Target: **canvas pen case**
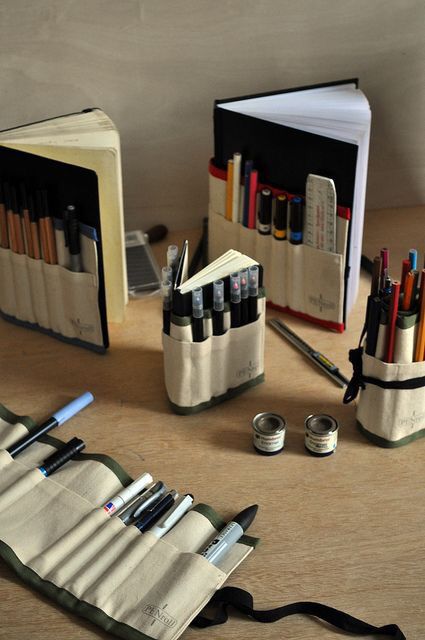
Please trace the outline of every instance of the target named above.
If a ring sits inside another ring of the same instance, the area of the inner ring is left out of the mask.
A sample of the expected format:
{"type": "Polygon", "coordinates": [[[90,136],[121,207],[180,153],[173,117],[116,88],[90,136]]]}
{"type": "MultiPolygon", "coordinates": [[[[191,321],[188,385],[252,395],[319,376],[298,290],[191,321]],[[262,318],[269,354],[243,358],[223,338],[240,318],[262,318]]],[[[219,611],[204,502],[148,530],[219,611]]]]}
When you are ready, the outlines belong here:
{"type": "Polygon", "coordinates": [[[204,333],[205,339],[201,342],[192,342],[191,316],[171,316],[170,335],[162,334],[164,357],[164,368],[165,384],[171,407],[176,413],[185,414],[195,413],[231,398],[264,381],[265,302],[266,304],[264,289],[260,289],[257,304],[258,317],[255,321],[236,328],[230,328],[230,312],[227,306],[224,312],[224,335],[212,335],[212,326],[211,313],[206,313],[204,320],[204,333]]]}
{"type": "Polygon", "coordinates": [[[80,454],[52,476],[45,478],[36,467],[62,443],[48,436],[28,448],[14,460],[4,449],[19,439],[35,426],[29,418],[20,418],[0,407],[0,452],[0,506],[2,513],[0,524],[0,555],[14,570],[20,578],[68,610],[90,620],[105,630],[127,640],[163,639],[172,640],[177,639],[233,571],[252,551],[259,540],[245,535],[236,543],[217,567],[198,554],[224,525],[220,517],[207,505],[197,505],[165,536],[159,540],[149,532],[142,534],[133,526],[126,527],[120,519],[108,516],[101,506],[113,495],[131,482],[131,478],[114,460],[102,455],[80,454]]]}
{"type": "MultiPolygon", "coordinates": [[[[319,324],[333,330],[340,332],[344,330],[346,318],[346,278],[347,250],[351,216],[349,208],[338,206],[336,220],[336,252],[325,251],[305,244],[294,244],[287,240],[277,240],[273,234],[261,235],[256,228],[249,228],[225,218],[227,173],[210,162],[209,170],[209,256],[212,260],[219,254],[231,247],[251,255],[263,265],[269,306],[319,324]]],[[[264,184],[258,184],[257,194],[265,187],[271,190],[273,197],[283,193],[291,202],[295,194],[264,184]]],[[[240,208],[243,202],[243,185],[240,186],[240,208]]],[[[241,219],[242,211],[237,216],[241,219]]]]}
{"type": "Polygon", "coordinates": [[[50,264],[42,259],[36,259],[25,254],[16,253],[9,248],[0,248],[0,314],[6,319],[16,324],[38,330],[67,342],[103,353],[108,344],[108,334],[105,313],[103,286],[100,281],[98,251],[99,239],[95,229],[81,223],[79,227],[81,272],[75,272],[70,269],[70,252],[66,244],[62,221],[54,219],[54,232],[57,254],[57,264],[50,264]]]}

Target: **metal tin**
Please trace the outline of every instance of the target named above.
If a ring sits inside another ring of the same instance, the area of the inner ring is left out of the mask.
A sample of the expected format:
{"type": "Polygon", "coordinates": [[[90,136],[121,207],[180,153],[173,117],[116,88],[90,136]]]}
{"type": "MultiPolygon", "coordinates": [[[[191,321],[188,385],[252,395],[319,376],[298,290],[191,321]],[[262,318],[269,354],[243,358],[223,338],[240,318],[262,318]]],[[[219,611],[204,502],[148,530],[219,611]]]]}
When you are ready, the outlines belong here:
{"type": "Polygon", "coordinates": [[[286,422],[284,418],[276,414],[269,412],[264,412],[256,415],[253,419],[252,424],[254,433],[253,436],[253,442],[255,450],[262,455],[274,455],[282,451],[284,447],[285,434],[286,428],[286,422]]]}
{"type": "Polygon", "coordinates": [[[338,425],[336,419],[329,415],[325,414],[309,415],[305,421],[305,446],[309,453],[315,456],[323,457],[332,454],[335,450],[337,445],[338,425]]]}

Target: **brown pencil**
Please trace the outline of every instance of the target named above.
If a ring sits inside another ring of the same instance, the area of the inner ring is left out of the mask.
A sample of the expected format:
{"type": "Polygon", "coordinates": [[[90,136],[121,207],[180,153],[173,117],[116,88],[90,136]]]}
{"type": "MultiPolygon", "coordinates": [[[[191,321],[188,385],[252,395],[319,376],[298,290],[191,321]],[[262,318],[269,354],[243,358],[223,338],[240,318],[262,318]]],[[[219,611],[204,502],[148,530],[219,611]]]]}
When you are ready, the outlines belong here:
{"type": "Polygon", "coordinates": [[[55,233],[53,222],[53,220],[49,213],[48,201],[47,196],[47,191],[43,190],[42,194],[43,200],[43,207],[45,218],[46,229],[48,249],[49,254],[50,264],[57,264],[57,253],[55,233]]]}
{"type": "Polygon", "coordinates": [[[35,208],[33,199],[30,193],[28,200],[29,211],[30,219],[30,229],[32,241],[33,255],[34,259],[38,260],[41,259],[40,239],[39,232],[36,209],[35,208]]]}
{"type": "Polygon", "coordinates": [[[33,243],[31,231],[31,227],[30,216],[25,186],[22,182],[20,185],[20,209],[22,214],[24,231],[26,252],[29,257],[33,258],[34,256],[33,243]]]}
{"type": "Polygon", "coordinates": [[[9,248],[9,244],[7,222],[7,217],[4,197],[3,192],[2,185],[0,182],[0,246],[3,248],[9,248]]]}
{"type": "Polygon", "coordinates": [[[416,362],[424,360],[425,354],[425,269],[423,269],[422,272],[419,301],[419,324],[416,341],[416,345],[414,361],[416,362]]]}
{"type": "Polygon", "coordinates": [[[13,252],[17,253],[17,247],[15,227],[14,220],[14,215],[12,207],[11,196],[10,188],[8,183],[4,183],[4,193],[6,212],[9,243],[10,248],[13,252]]]}
{"type": "Polygon", "coordinates": [[[46,263],[50,264],[49,247],[47,237],[47,231],[42,192],[37,190],[36,195],[36,206],[41,246],[42,255],[43,259],[46,263]]]}

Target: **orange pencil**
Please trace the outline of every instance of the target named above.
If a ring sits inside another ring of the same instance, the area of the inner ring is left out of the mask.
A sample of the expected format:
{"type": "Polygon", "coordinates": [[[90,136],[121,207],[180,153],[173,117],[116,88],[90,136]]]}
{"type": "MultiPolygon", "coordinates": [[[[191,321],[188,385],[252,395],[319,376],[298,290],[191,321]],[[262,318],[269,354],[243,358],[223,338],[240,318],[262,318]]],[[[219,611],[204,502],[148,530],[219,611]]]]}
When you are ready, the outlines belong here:
{"type": "Polygon", "coordinates": [[[227,165],[227,173],[226,196],[226,205],[225,218],[230,221],[232,221],[233,203],[233,159],[229,159],[227,165]]]}
{"type": "Polygon", "coordinates": [[[414,362],[423,361],[425,356],[425,268],[422,271],[420,291],[419,302],[419,326],[417,334],[415,354],[414,362]]]}
{"type": "Polygon", "coordinates": [[[409,271],[406,276],[405,281],[404,291],[404,295],[402,303],[402,311],[409,311],[414,301],[414,298],[413,291],[414,293],[415,274],[413,271],[409,271]]]}

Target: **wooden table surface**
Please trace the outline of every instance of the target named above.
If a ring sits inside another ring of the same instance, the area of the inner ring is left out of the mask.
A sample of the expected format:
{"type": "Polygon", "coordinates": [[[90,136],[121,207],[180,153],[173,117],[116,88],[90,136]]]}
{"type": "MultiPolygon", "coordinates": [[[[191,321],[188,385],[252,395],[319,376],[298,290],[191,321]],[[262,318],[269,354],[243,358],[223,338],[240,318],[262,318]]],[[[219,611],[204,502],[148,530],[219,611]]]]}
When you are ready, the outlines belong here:
{"type": "MultiPolygon", "coordinates": [[[[76,434],[87,442],[87,451],[106,453],[116,458],[134,477],[146,469],[180,491],[192,491],[197,501],[211,504],[227,519],[252,502],[261,506],[249,533],[262,537],[261,545],[233,575],[229,583],[251,590],[258,608],[269,608],[293,601],[314,600],[342,609],[375,625],[398,623],[409,640],[418,640],[425,635],[424,547],[425,519],[425,438],[400,449],[384,449],[374,446],[355,430],[355,404],[342,405],[342,391],[269,327],[266,331],[266,382],[233,400],[189,418],[172,414],[168,406],[163,382],[160,300],[158,296],[130,301],[123,325],[110,325],[111,348],[105,357],[60,342],[43,335],[0,321],[1,402],[14,412],[41,420],[68,400],[86,390],[93,391],[97,401],[61,428],[57,435],[65,440],[76,434]],[[262,457],[252,450],[251,418],[261,411],[274,411],[286,417],[288,427],[285,451],[276,457],[262,457]],[[334,455],[323,459],[311,457],[304,450],[303,421],[308,414],[322,412],[335,416],[340,424],[338,448],[334,455]]],[[[4,563],[0,562],[0,638],[41,640],[109,638],[108,634],[59,607],[21,583],[4,563]]],[[[372,258],[382,245],[391,247],[392,277],[399,277],[399,265],[411,246],[425,250],[425,207],[368,212],[363,252],[372,258]]],[[[194,640],[258,639],[335,640],[346,636],[313,618],[298,615],[267,626],[234,616],[226,625],[205,630],[187,629],[185,637],[194,640]]],[[[369,278],[362,273],[360,293],[346,332],[340,335],[270,310],[269,317],[281,316],[299,335],[334,361],[349,378],[348,348],[356,346],[362,325],[369,278]]],[[[154,249],[162,263],[167,242],[189,237],[194,248],[199,232],[176,233],[154,249]]]]}

